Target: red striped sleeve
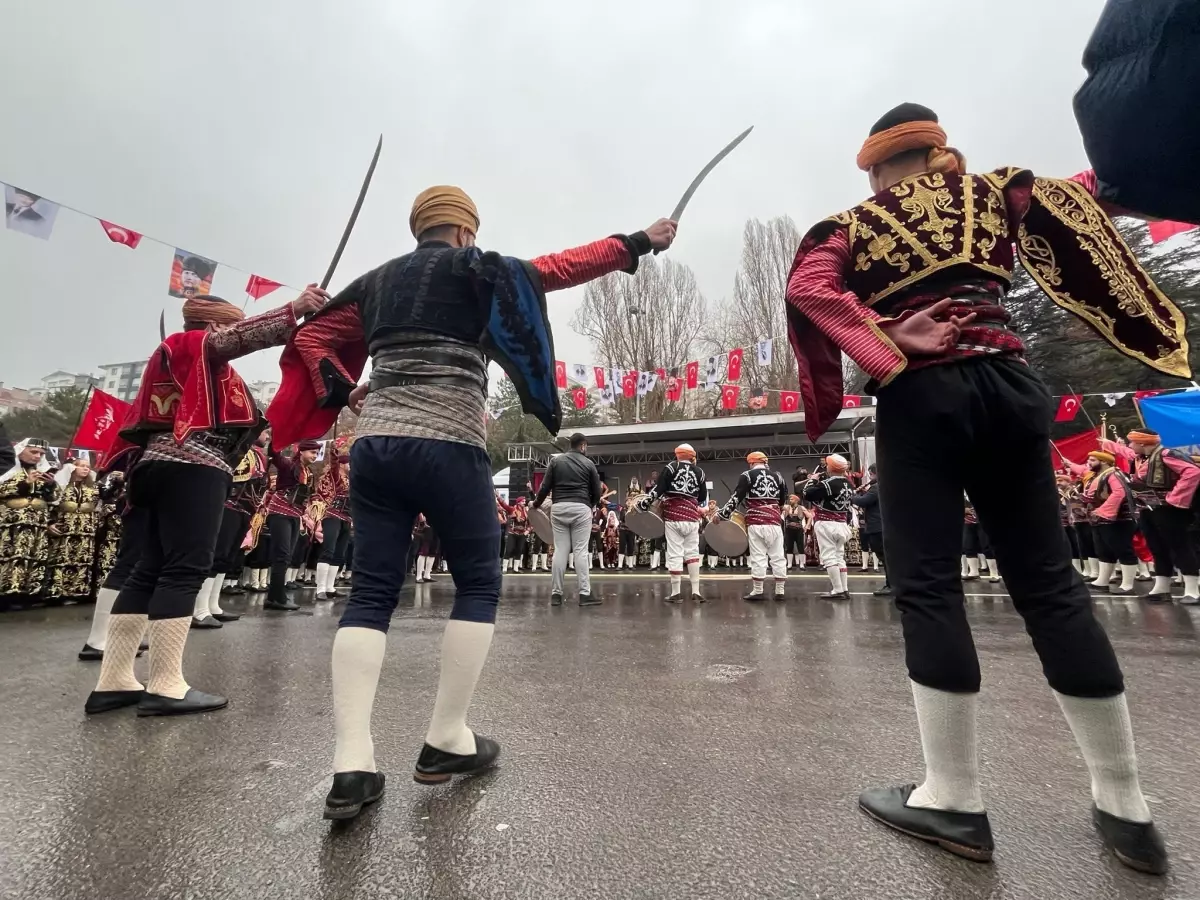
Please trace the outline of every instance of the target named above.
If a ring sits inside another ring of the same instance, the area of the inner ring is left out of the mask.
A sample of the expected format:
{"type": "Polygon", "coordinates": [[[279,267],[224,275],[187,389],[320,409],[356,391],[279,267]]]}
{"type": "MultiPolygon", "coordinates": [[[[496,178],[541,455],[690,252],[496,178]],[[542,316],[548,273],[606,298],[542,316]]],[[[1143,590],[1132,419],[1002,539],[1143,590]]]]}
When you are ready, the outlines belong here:
{"type": "Polygon", "coordinates": [[[788,302],[802,313],[872,378],[885,386],[907,366],[907,359],[879,327],[882,317],[861,303],[856,295],[845,288],[843,273],[851,264],[849,241],[844,230],[838,230],[821,244],[808,252],[789,278],[786,296],[788,302]]]}
{"type": "Polygon", "coordinates": [[[610,237],[561,252],[537,257],[530,262],[541,273],[543,288],[546,292],[565,289],[581,285],[609,273],[628,268],[632,262],[629,251],[623,241],[614,237],[610,237]]]}

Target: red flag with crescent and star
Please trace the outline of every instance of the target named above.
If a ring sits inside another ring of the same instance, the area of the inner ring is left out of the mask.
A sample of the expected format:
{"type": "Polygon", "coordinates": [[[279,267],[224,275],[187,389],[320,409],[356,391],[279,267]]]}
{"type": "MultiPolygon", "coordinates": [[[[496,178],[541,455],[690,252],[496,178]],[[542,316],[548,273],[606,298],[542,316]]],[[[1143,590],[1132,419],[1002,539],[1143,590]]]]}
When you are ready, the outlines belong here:
{"type": "Polygon", "coordinates": [[[740,380],[744,351],[743,347],[729,351],[727,365],[727,376],[729,381],[736,381],[740,380]]]}
{"type": "Polygon", "coordinates": [[[98,220],[104,229],[111,242],[122,244],[131,248],[136,248],[143,236],[142,234],[108,221],[104,220],[98,220]]]}
{"type": "Polygon", "coordinates": [[[635,397],[637,390],[639,375],[638,371],[630,371],[623,374],[621,387],[622,391],[622,396],[627,399],[631,399],[635,397]]]}
{"type": "Polygon", "coordinates": [[[722,386],[721,406],[723,410],[732,410],[736,409],[739,392],[739,386],[735,385],[726,385],[722,386]]]}
{"type": "Polygon", "coordinates": [[[800,395],[798,391],[781,391],[779,394],[779,404],[781,412],[797,412],[799,405],[800,395]]]}
{"type": "Polygon", "coordinates": [[[281,283],[256,275],[252,274],[249,278],[245,288],[245,293],[249,294],[254,300],[258,300],[282,286],[281,283]]]}
{"type": "Polygon", "coordinates": [[[71,441],[71,446],[106,453],[112,445],[132,405],[100,390],[93,389],[87,406],[81,418],[76,432],[71,441]]]}
{"type": "Polygon", "coordinates": [[[1060,423],[1073,421],[1078,414],[1081,406],[1083,397],[1079,394],[1073,394],[1060,397],[1059,404],[1055,416],[1054,421],[1060,423]]]}
{"type": "Polygon", "coordinates": [[[572,391],[572,395],[575,409],[582,410],[586,408],[587,404],[587,392],[585,387],[577,387],[572,391]]]}
{"type": "Polygon", "coordinates": [[[567,378],[567,367],[565,362],[555,360],[555,376],[557,389],[566,389],[568,385],[567,378]]]}
{"type": "Polygon", "coordinates": [[[597,366],[593,367],[594,372],[595,388],[602,390],[606,387],[605,368],[597,366]]]}
{"type": "Polygon", "coordinates": [[[686,364],[686,385],[687,389],[692,390],[697,389],[698,383],[699,361],[693,361],[686,364]]]}
{"type": "Polygon", "coordinates": [[[844,395],[842,407],[845,409],[852,408],[857,408],[864,405],[862,396],[856,395],[844,395]]]}
{"type": "Polygon", "coordinates": [[[677,402],[681,399],[682,389],[682,381],[673,370],[667,380],[666,399],[670,402],[677,402]]]}

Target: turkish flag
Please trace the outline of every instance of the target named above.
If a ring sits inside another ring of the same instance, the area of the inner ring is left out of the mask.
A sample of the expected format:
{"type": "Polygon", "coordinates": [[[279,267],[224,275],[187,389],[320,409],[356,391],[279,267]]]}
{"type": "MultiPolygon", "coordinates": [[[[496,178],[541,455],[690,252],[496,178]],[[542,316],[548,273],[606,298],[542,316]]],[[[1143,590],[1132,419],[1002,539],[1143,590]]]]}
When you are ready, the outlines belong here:
{"type": "Polygon", "coordinates": [[[585,387],[577,387],[572,392],[575,409],[582,410],[586,408],[587,404],[587,392],[585,387]]]}
{"type": "Polygon", "coordinates": [[[668,377],[666,395],[667,400],[671,402],[676,402],[681,399],[682,389],[682,381],[674,374],[668,377]]]}
{"type": "Polygon", "coordinates": [[[857,395],[844,395],[842,406],[844,409],[853,408],[857,408],[863,406],[864,397],[857,395]]]}
{"type": "Polygon", "coordinates": [[[635,371],[630,371],[625,373],[622,379],[622,396],[628,399],[634,398],[637,391],[639,373],[635,371]]]}
{"type": "Polygon", "coordinates": [[[79,426],[71,442],[70,446],[107,453],[116,438],[120,428],[132,406],[128,403],[99,390],[93,389],[89,402],[80,421],[79,426]]]}
{"type": "Polygon", "coordinates": [[[655,372],[656,377],[657,381],[663,381],[667,378],[667,373],[665,368],[658,368],[655,372]]]}
{"type": "Polygon", "coordinates": [[[796,412],[799,407],[800,394],[796,391],[780,391],[779,396],[780,412],[796,412]]]}
{"type": "Polygon", "coordinates": [[[738,385],[722,385],[721,408],[725,410],[731,410],[736,409],[738,397],[740,389],[738,385]]]}
{"type": "Polygon", "coordinates": [[[282,286],[281,283],[256,275],[251,275],[245,287],[245,293],[249,294],[254,300],[258,300],[282,286]]]}
{"type": "Polygon", "coordinates": [[[743,348],[738,348],[729,352],[728,356],[727,371],[727,378],[731,381],[736,381],[740,380],[744,352],[743,348]]]}
{"type": "Polygon", "coordinates": [[[686,387],[690,390],[695,390],[698,386],[699,361],[694,361],[687,363],[685,372],[686,376],[686,387]]]}
{"type": "Polygon", "coordinates": [[[131,248],[136,248],[143,236],[142,234],[104,220],[98,220],[104,229],[107,235],[112,242],[122,244],[131,248]]]}
{"type": "Polygon", "coordinates": [[[1133,396],[1134,400],[1139,401],[1147,398],[1157,396],[1163,392],[1160,390],[1143,390],[1141,391],[1136,391],[1133,396]]]}
{"type": "Polygon", "coordinates": [[[1176,235],[1193,229],[1199,226],[1193,224],[1173,221],[1148,222],[1148,230],[1152,243],[1157,243],[1176,235]]]}
{"type": "Polygon", "coordinates": [[[1073,421],[1081,408],[1083,396],[1078,394],[1060,396],[1059,404],[1055,416],[1054,421],[1059,423],[1073,421]]]}
{"type": "Polygon", "coordinates": [[[605,372],[605,368],[601,367],[594,367],[594,373],[595,385],[597,389],[604,390],[606,383],[605,372]]]}
{"type": "Polygon", "coordinates": [[[555,360],[555,376],[557,389],[566,389],[568,385],[567,378],[567,368],[565,362],[555,360]]]}

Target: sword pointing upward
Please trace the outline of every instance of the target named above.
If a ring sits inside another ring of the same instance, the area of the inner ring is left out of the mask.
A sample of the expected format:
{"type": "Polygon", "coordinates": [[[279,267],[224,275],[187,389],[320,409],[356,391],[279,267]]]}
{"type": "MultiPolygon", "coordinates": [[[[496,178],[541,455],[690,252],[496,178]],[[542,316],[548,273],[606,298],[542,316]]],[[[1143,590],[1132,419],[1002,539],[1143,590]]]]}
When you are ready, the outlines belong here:
{"type": "Polygon", "coordinates": [[[328,269],[320,284],[321,289],[327,289],[346,246],[359,214],[381,153],[382,145],[382,133],[379,138],[371,161],[349,219],[328,269]]]}
{"type": "MultiPolygon", "coordinates": [[[[678,202],[669,218],[677,223],[698,187],[715,167],[739,145],[751,132],[755,126],[751,126],[736,137],[709,161],[695,177],[678,202]]],[[[654,250],[656,255],[660,251],[654,250]]]]}

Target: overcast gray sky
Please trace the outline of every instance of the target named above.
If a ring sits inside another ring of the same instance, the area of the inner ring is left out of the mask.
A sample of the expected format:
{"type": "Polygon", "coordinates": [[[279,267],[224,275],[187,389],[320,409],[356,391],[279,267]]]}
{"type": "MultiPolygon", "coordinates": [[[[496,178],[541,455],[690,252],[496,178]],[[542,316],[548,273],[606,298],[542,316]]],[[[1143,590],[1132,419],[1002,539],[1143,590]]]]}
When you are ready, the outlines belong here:
{"type": "MultiPolygon", "coordinates": [[[[731,293],[744,220],[790,214],[802,228],[863,198],[868,191],[852,160],[871,123],[893,104],[910,99],[937,109],[951,140],[978,170],[1011,164],[1065,176],[1087,167],[1069,103],[1083,76],[1080,54],[1102,5],[1100,0],[1014,0],[949,4],[942,0],[672,0],[600,3],[373,0],[217,0],[187,4],[143,0],[6,3],[0,64],[0,179],[231,265],[298,286],[320,279],[335,248],[379,132],[385,135],[380,166],[333,287],[412,247],[406,220],[413,196],[431,183],[458,183],[474,197],[482,214],[481,245],[528,257],[643,226],[668,213],[694,174],[721,146],[751,123],[756,131],[703,185],[684,216],[672,257],[691,266],[710,300],[731,293]]],[[[159,309],[178,325],[180,304],[166,293],[172,250],[146,242],[133,251],[108,241],[97,222],[62,210],[49,242],[0,229],[0,382],[28,387],[53,370],[92,371],[104,363],[146,358],[156,342],[159,309]]],[[[590,349],[569,327],[580,291],[550,297],[559,358],[591,362],[590,349]]],[[[237,367],[250,380],[277,378],[277,350],[244,359],[237,367]]],[[[246,275],[221,269],[213,292],[240,301],[246,275]]],[[[294,297],[286,288],[251,309],[294,297]]]]}

